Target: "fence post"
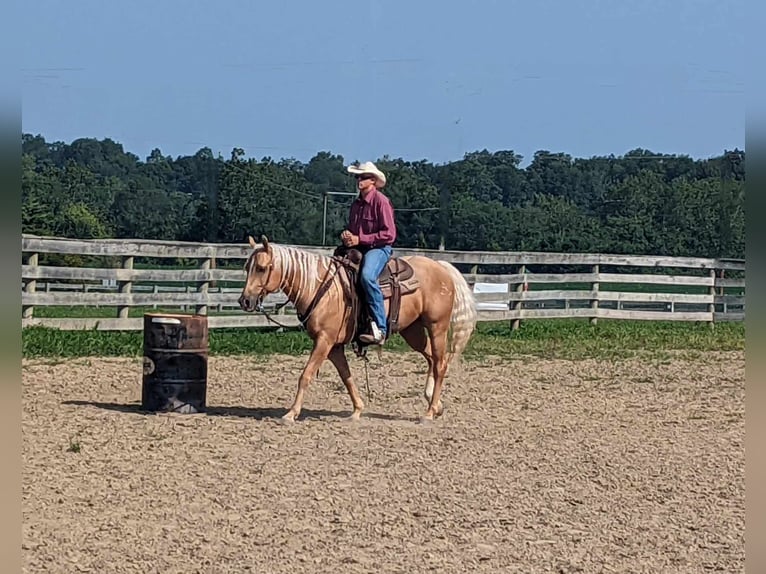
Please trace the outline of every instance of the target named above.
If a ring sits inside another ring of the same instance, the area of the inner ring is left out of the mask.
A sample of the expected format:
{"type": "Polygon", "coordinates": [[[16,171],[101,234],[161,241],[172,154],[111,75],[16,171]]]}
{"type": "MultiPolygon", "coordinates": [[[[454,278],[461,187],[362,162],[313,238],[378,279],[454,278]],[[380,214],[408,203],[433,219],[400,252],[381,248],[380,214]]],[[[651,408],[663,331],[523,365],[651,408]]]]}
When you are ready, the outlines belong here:
{"type": "Polygon", "coordinates": [[[592,266],[592,273],[596,275],[596,279],[591,285],[591,291],[594,292],[594,299],[591,300],[591,308],[594,312],[594,316],[590,320],[590,325],[596,325],[598,321],[597,317],[599,306],[599,302],[600,282],[598,278],[598,274],[600,273],[600,266],[597,264],[592,266]]]}
{"type": "MultiPolygon", "coordinates": [[[[522,281],[518,283],[509,283],[509,293],[513,291],[517,293],[522,293],[524,290],[524,279],[522,276],[522,281]]],[[[517,318],[511,321],[511,330],[513,331],[519,329],[521,320],[517,318]]],[[[519,299],[514,302],[513,307],[514,310],[521,310],[523,305],[523,301],[519,299]]],[[[520,265],[516,273],[523,276],[526,272],[526,265],[520,265]]]]}
{"type": "MultiPolygon", "coordinates": [[[[132,293],[132,281],[119,281],[119,293],[132,293]]],[[[133,269],[134,261],[134,256],[124,256],[122,259],[122,269],[133,269]]],[[[128,319],[130,306],[118,306],[118,318],[123,319],[128,319]]]]}
{"type": "MultiPolygon", "coordinates": [[[[478,265],[473,265],[470,270],[470,274],[475,277],[478,273],[478,265]]],[[[475,285],[475,281],[473,280],[469,282],[469,286],[472,291],[474,290],[475,285]]]]}
{"type": "MultiPolygon", "coordinates": [[[[728,311],[728,305],[725,299],[723,299],[722,304],[722,311],[725,315],[728,311]]],[[[718,272],[718,279],[724,279],[725,275],[725,270],[721,268],[718,272]]],[[[720,297],[724,295],[724,286],[720,286],[717,293],[720,297]]]]}
{"type": "MultiPolygon", "coordinates": [[[[33,318],[34,308],[32,305],[22,306],[22,318],[33,318]]],[[[30,279],[25,286],[25,292],[30,293],[35,293],[37,282],[35,279],[30,279]]],[[[39,257],[37,253],[31,253],[27,259],[27,266],[37,266],[39,257]]]]}
{"type": "MultiPolygon", "coordinates": [[[[201,259],[200,269],[204,271],[209,271],[213,265],[212,258],[207,258],[202,260],[201,259]]],[[[202,281],[198,283],[197,292],[200,293],[208,294],[210,282],[208,281],[202,281]]],[[[196,304],[196,314],[203,315],[208,315],[208,308],[207,304],[196,304]]]]}
{"type": "Polygon", "coordinates": [[[711,301],[708,306],[708,310],[711,315],[711,318],[709,323],[710,329],[714,328],[715,322],[714,316],[715,314],[715,298],[716,290],[715,286],[716,278],[717,274],[715,269],[711,269],[709,274],[712,282],[711,286],[709,288],[709,294],[711,298],[711,301]]]}
{"type": "MultiPolygon", "coordinates": [[[[215,270],[217,268],[217,264],[216,257],[212,257],[209,261],[210,261],[210,268],[211,270],[215,270]]],[[[209,288],[215,289],[218,285],[218,281],[212,280],[209,283],[209,288]]]]}

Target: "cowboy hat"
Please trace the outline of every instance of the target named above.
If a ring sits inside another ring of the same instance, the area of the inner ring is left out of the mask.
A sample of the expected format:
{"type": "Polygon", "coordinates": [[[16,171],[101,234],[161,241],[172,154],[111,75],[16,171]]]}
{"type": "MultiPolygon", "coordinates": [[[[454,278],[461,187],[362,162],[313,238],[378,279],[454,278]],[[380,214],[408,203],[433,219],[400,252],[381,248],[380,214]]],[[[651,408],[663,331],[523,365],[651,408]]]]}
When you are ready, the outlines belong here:
{"type": "Polygon", "coordinates": [[[386,177],[384,173],[376,167],[374,163],[369,161],[360,164],[356,164],[348,166],[347,171],[353,174],[370,174],[375,176],[377,188],[383,188],[386,184],[386,177]]]}

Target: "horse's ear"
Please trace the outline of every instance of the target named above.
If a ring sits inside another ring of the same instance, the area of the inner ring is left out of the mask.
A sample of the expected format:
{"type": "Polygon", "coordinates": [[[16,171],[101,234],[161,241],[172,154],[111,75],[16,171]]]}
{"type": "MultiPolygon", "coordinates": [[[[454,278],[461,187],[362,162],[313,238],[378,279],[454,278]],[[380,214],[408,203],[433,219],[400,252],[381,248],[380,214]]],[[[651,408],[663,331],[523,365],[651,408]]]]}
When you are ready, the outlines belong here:
{"type": "Polygon", "coordinates": [[[266,251],[270,251],[270,247],[268,239],[265,235],[261,235],[261,243],[263,244],[264,248],[266,251]]]}
{"type": "Polygon", "coordinates": [[[254,249],[256,248],[256,243],[253,237],[252,236],[248,236],[249,245],[254,249]]]}

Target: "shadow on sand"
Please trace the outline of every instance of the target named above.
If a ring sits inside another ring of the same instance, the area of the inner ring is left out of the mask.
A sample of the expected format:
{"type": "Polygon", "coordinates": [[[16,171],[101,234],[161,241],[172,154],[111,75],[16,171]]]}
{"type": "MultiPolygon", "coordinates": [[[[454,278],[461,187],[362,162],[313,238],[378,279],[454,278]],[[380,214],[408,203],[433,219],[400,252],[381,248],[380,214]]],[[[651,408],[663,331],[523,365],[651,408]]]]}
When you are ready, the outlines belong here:
{"type": "MultiPolygon", "coordinates": [[[[280,421],[282,416],[287,412],[287,408],[266,407],[256,408],[237,406],[208,406],[203,414],[209,416],[236,417],[258,420],[273,420],[280,421]]],[[[165,414],[142,409],[141,403],[113,403],[78,400],[61,401],[63,405],[88,406],[113,411],[133,414],[150,415],[165,414]]],[[[344,419],[351,415],[351,411],[334,411],[318,409],[307,409],[303,408],[297,420],[317,420],[325,418],[335,418],[344,419]]],[[[364,411],[361,419],[371,419],[391,421],[413,422],[416,418],[364,411]]]]}

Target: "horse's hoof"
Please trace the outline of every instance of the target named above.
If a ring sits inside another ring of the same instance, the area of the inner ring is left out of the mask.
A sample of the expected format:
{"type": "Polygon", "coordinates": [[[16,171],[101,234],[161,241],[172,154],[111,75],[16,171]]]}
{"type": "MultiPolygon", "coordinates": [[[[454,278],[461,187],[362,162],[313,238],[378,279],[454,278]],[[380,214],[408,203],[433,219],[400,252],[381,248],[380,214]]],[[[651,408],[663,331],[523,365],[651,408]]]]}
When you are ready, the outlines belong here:
{"type": "Polygon", "coordinates": [[[346,417],[341,420],[346,423],[352,424],[360,422],[361,417],[361,413],[357,414],[353,414],[346,417]]]}
{"type": "Polygon", "coordinates": [[[418,423],[422,425],[429,425],[433,423],[433,417],[432,417],[428,415],[424,415],[419,418],[418,423]]]}
{"type": "Polygon", "coordinates": [[[290,425],[295,423],[295,419],[294,415],[290,414],[285,414],[279,419],[278,419],[281,424],[286,425],[290,425]]]}

